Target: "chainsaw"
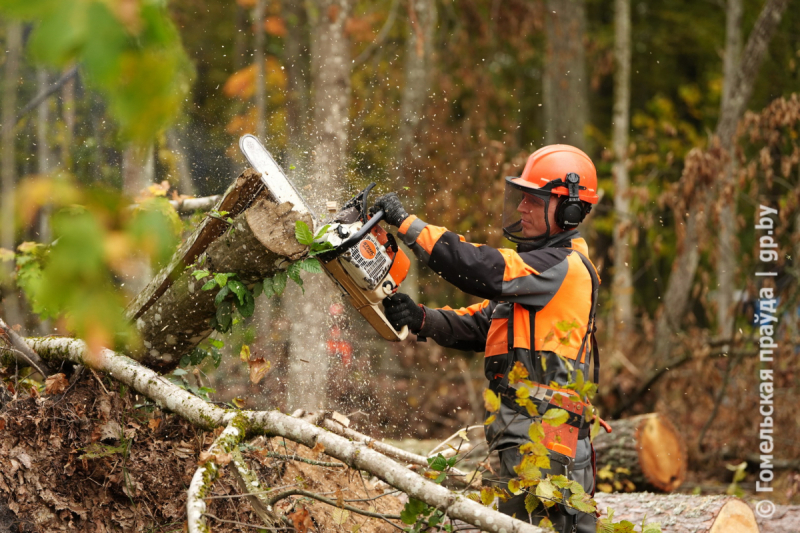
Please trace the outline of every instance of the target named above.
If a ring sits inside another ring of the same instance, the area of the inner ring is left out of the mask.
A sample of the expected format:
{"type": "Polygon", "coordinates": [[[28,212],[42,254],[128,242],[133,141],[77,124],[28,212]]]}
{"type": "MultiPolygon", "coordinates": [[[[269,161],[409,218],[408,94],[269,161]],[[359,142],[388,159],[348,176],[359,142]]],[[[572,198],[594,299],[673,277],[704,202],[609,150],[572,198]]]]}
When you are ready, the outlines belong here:
{"type": "Polygon", "coordinates": [[[375,184],[371,184],[347,202],[326,224],[322,224],[299,192],[285,175],[280,167],[255,136],[247,134],[239,139],[240,148],[250,164],[261,176],[263,183],[278,203],[291,202],[298,213],[311,215],[314,223],[315,242],[329,245],[330,249],[317,255],[325,272],[335,283],[354,307],[384,339],[391,341],[402,341],[409,333],[406,325],[399,331],[395,330],[384,315],[381,303],[384,298],[395,293],[407,275],[410,265],[409,257],[398,247],[396,239],[378,224],[385,214],[381,210],[371,215],[368,211],[368,196],[375,184]]]}

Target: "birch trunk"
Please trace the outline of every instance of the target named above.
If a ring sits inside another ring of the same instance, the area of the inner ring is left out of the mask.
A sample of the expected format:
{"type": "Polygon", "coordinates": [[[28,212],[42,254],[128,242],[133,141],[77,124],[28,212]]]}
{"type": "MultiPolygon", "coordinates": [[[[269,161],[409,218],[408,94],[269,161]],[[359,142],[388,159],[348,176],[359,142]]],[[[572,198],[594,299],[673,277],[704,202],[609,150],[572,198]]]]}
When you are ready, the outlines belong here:
{"type": "MultiPolygon", "coordinates": [[[[7,26],[5,47],[6,51],[3,85],[2,105],[1,148],[2,166],[0,170],[2,181],[2,188],[0,196],[0,248],[15,250],[15,192],[16,188],[15,143],[15,120],[17,93],[19,82],[19,66],[22,47],[22,28],[19,22],[9,22],[7,26]]],[[[0,262],[0,283],[2,283],[2,302],[5,318],[12,325],[20,323],[22,319],[20,312],[19,296],[11,278],[14,271],[13,263],[0,262]]]]}
{"type": "MultiPolygon", "coordinates": [[[[712,185],[701,186],[683,211],[688,212],[685,221],[678,218],[678,223],[685,224],[685,237],[674,262],[664,298],[664,305],[657,320],[654,344],[654,360],[662,362],[669,356],[675,341],[673,337],[677,331],[685,314],[699,259],[699,230],[707,215],[704,210],[710,199],[712,185]]],[[[722,110],[716,129],[716,135],[722,147],[732,146],[736,126],[750,98],[758,71],[766,55],[768,46],[787,6],[789,0],[767,0],[748,39],[731,88],[728,103],[722,110]]],[[[687,175],[688,164],[681,179],[692,181],[696,177],[687,175]]]]}
{"type": "MultiPolygon", "coordinates": [[[[37,170],[39,174],[44,175],[48,174],[52,168],[51,161],[52,153],[48,136],[48,131],[50,124],[49,98],[45,98],[37,107],[36,126],[37,170]]],[[[38,235],[40,242],[49,243],[52,239],[50,225],[51,206],[46,204],[38,215],[38,235]]],[[[47,91],[49,84],[49,77],[46,69],[38,67],[36,73],[38,92],[43,93],[47,91]]]]}
{"type": "Polygon", "coordinates": [[[613,260],[614,270],[612,285],[615,327],[614,332],[618,346],[633,328],[633,290],[630,239],[629,233],[633,228],[630,210],[628,163],[628,151],[630,120],[631,23],[630,0],[615,0],[615,45],[614,50],[616,66],[614,81],[613,138],[614,162],[613,168],[614,182],[614,205],[616,216],[613,234],[613,260]]]}
{"type": "MultiPolygon", "coordinates": [[[[311,56],[313,100],[313,122],[315,129],[311,134],[312,159],[308,194],[304,194],[311,207],[318,213],[324,213],[325,201],[338,199],[341,179],[346,170],[346,154],[349,123],[350,88],[350,63],[349,42],[344,35],[344,26],[352,7],[350,0],[315,0],[307,4],[311,26],[311,56]]],[[[289,392],[288,405],[293,409],[300,408],[311,410],[327,407],[328,374],[330,363],[325,342],[329,334],[329,306],[339,298],[329,280],[323,274],[305,275],[305,291],[314,293],[315,299],[288,294],[286,312],[291,323],[289,355],[289,392]]]]}
{"type": "Polygon", "coordinates": [[[546,29],[547,44],[543,85],[545,132],[545,144],[569,144],[582,149],[586,149],[585,128],[588,123],[588,89],[586,75],[584,45],[584,37],[586,30],[585,0],[547,0],[546,29]]]}

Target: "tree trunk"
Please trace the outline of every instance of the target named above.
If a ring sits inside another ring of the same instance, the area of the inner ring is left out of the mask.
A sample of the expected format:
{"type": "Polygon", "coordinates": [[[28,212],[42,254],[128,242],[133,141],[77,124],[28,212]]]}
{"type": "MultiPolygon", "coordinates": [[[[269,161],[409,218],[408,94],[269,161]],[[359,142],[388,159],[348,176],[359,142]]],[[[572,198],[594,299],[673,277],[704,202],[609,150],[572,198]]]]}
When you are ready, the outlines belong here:
{"type": "Polygon", "coordinates": [[[182,138],[177,127],[173,127],[166,131],[166,141],[167,147],[172,153],[175,158],[175,170],[178,175],[178,184],[179,192],[184,195],[193,196],[197,193],[193,181],[187,153],[182,144],[182,138]]]}
{"type": "Polygon", "coordinates": [[[614,509],[613,521],[627,520],[635,524],[641,524],[644,519],[647,523],[660,522],[663,531],[673,533],[759,533],[759,528],[753,512],[747,504],[738,498],[730,496],[696,496],[680,494],[658,495],[647,493],[619,494],[609,494],[599,493],[594,496],[598,503],[598,508],[606,517],[608,508],[614,509]]]}
{"type": "MultiPolygon", "coordinates": [[[[717,324],[719,337],[727,339],[732,337],[734,322],[732,303],[735,287],[736,251],[735,238],[736,200],[737,196],[734,192],[734,179],[735,163],[732,156],[725,171],[720,189],[719,230],[717,248],[717,324]]],[[[743,12],[742,0],[728,0],[726,10],[726,38],[723,68],[723,85],[720,116],[725,115],[731,105],[739,57],[741,52],[742,38],[741,24],[743,12]]],[[[722,148],[733,155],[733,137],[723,140],[722,148]]]]}
{"type": "Polygon", "coordinates": [[[256,125],[256,136],[264,142],[266,134],[266,95],[264,41],[265,32],[264,23],[265,0],[255,0],[255,5],[253,11],[253,21],[255,34],[254,43],[254,60],[256,68],[255,85],[256,125]]]}
{"type": "MultiPolygon", "coordinates": [[[[672,271],[666,288],[663,307],[656,323],[656,332],[654,342],[654,361],[663,361],[669,356],[674,342],[673,337],[685,315],[699,259],[699,229],[706,217],[705,208],[709,201],[710,189],[716,185],[712,183],[700,186],[680,212],[688,213],[685,222],[685,236],[674,261],[672,271]]],[[[789,0],[767,0],[749,37],[731,87],[728,103],[722,110],[716,129],[716,136],[721,147],[732,146],[736,126],[752,93],[754,82],[767,51],[768,46],[789,0]]],[[[690,152],[681,180],[691,182],[697,179],[693,174],[694,166],[689,164],[690,152]]],[[[683,217],[678,216],[678,223],[683,224],[683,217]]]]}
{"type": "MultiPolygon", "coordinates": [[[[7,26],[5,47],[6,51],[3,86],[2,105],[1,147],[2,167],[0,171],[2,175],[2,188],[0,196],[0,248],[15,250],[15,191],[16,187],[15,144],[15,120],[17,92],[19,81],[19,65],[22,47],[22,28],[19,22],[9,22],[7,26]]],[[[0,262],[0,283],[2,283],[3,309],[6,320],[12,325],[19,324],[22,319],[20,312],[19,295],[11,279],[14,271],[13,263],[0,262]]]]}
{"type": "Polygon", "coordinates": [[[569,144],[582,149],[586,149],[585,128],[588,123],[588,88],[585,70],[584,37],[586,30],[585,0],[547,0],[547,14],[546,30],[547,42],[543,86],[545,133],[545,144],[569,144]]]}
{"type": "Polygon", "coordinates": [[[630,210],[628,163],[628,150],[630,119],[631,24],[630,9],[630,0],[615,0],[615,46],[614,50],[616,66],[614,81],[613,135],[614,163],[613,167],[614,183],[614,205],[616,216],[613,232],[613,267],[612,298],[614,309],[614,338],[618,346],[622,344],[619,340],[626,338],[633,327],[633,290],[630,240],[629,233],[633,227],[630,210]]]}
{"type": "MultiPolygon", "coordinates": [[[[135,321],[144,345],[131,353],[133,357],[147,366],[167,372],[177,366],[182,356],[192,350],[211,333],[210,319],[216,314],[215,297],[217,291],[200,291],[206,280],[196,280],[192,273],[198,261],[202,261],[202,268],[215,273],[235,272],[239,280],[249,286],[277,272],[276,262],[281,259],[298,259],[305,251],[305,247],[296,242],[294,235],[294,223],[301,217],[291,209],[291,204],[275,205],[263,188],[259,174],[247,169],[217,204],[217,211],[227,211],[234,223],[230,225],[219,218],[207,217],[176,253],[168,266],[163,269],[128,307],[126,316],[135,321]]],[[[304,217],[305,223],[311,223],[310,217],[304,217]]]]}
{"type": "MultiPolygon", "coordinates": [[[[71,172],[73,168],[73,152],[72,147],[74,140],[74,136],[76,120],[76,81],[77,75],[65,83],[62,90],[62,115],[65,125],[65,132],[61,154],[61,161],[66,171],[71,172]]],[[[64,72],[66,73],[72,67],[68,67],[64,72]]]]}
{"type": "MultiPolygon", "coordinates": [[[[305,196],[312,208],[318,213],[325,212],[325,201],[336,199],[340,194],[341,179],[346,169],[346,153],[349,122],[350,80],[350,64],[349,43],[344,34],[344,26],[352,6],[349,0],[314,0],[308,4],[311,27],[311,60],[314,104],[313,108],[312,157],[310,189],[305,196]]],[[[286,312],[291,324],[290,330],[288,404],[292,409],[299,408],[314,410],[326,406],[328,384],[329,358],[325,341],[329,333],[329,305],[340,298],[329,281],[323,274],[306,275],[305,290],[315,294],[315,299],[287,296],[286,312]]]]}
{"type": "Polygon", "coordinates": [[[148,186],[153,184],[155,174],[153,144],[146,147],[141,147],[133,145],[129,145],[123,150],[122,163],[123,192],[129,196],[134,197],[141,193],[148,186]]]}
{"type": "Polygon", "coordinates": [[[309,72],[310,68],[308,19],[305,7],[303,2],[285,2],[282,7],[287,27],[287,35],[284,49],[288,88],[287,103],[287,125],[288,129],[287,158],[290,167],[295,166],[295,172],[288,171],[290,175],[301,179],[308,167],[309,87],[309,72]]]}
{"type": "MultiPolygon", "coordinates": [[[[54,166],[51,160],[52,153],[48,136],[48,131],[51,126],[50,121],[49,98],[44,98],[37,107],[36,126],[37,170],[40,175],[47,175],[54,166]]],[[[50,205],[45,205],[38,216],[38,237],[41,242],[48,243],[52,240],[50,224],[50,217],[52,210],[50,205]]],[[[39,67],[36,72],[38,91],[43,94],[49,87],[49,77],[46,69],[39,67]]]]}
{"type": "MultiPolygon", "coordinates": [[[[668,419],[656,413],[652,413],[610,422],[613,431],[609,435],[601,431],[593,442],[597,455],[597,469],[601,470],[608,467],[615,476],[615,481],[620,481],[620,477],[630,480],[638,490],[654,489],[659,491],[670,492],[676,490],[684,481],[687,469],[687,457],[685,444],[680,434],[668,419]],[[631,473],[624,476],[618,475],[617,468],[627,469],[631,473]]],[[[604,481],[602,477],[597,482],[602,483],[612,480],[604,481]]]]}
{"type": "Polygon", "coordinates": [[[421,151],[416,148],[416,139],[421,123],[430,86],[434,38],[437,19],[436,5],[433,0],[411,0],[408,6],[409,18],[405,49],[405,80],[401,97],[399,135],[395,159],[396,175],[410,177],[406,169],[409,163],[421,158],[421,151]]]}

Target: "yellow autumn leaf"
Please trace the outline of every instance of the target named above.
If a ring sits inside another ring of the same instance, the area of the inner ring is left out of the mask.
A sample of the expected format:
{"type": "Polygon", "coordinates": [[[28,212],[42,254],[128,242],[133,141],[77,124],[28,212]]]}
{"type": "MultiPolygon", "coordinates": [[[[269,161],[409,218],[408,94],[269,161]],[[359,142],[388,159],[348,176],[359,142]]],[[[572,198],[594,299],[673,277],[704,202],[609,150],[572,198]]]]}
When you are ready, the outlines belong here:
{"type": "Polygon", "coordinates": [[[539,443],[543,440],[545,436],[545,432],[542,423],[538,422],[533,422],[529,427],[528,434],[531,441],[535,443],[539,443]]]}
{"type": "Polygon", "coordinates": [[[511,479],[508,483],[508,489],[511,493],[515,495],[519,493],[521,489],[520,484],[518,479],[511,479]]]}
{"type": "Polygon", "coordinates": [[[487,426],[492,424],[496,419],[496,415],[491,415],[484,421],[484,425],[486,425],[487,426]]]}
{"type": "Polygon", "coordinates": [[[550,409],[544,414],[542,418],[543,422],[551,426],[557,427],[567,422],[569,414],[566,410],[558,408],[550,409]]]}
{"type": "Polygon", "coordinates": [[[248,363],[250,358],[250,354],[251,354],[249,346],[245,344],[243,344],[241,349],[240,352],[240,360],[243,362],[248,363]]]}
{"type": "Polygon", "coordinates": [[[485,406],[486,410],[490,412],[497,412],[500,408],[501,402],[499,396],[489,389],[485,389],[483,394],[485,406]]]}
{"type": "Polygon", "coordinates": [[[527,370],[521,362],[516,361],[513,368],[509,373],[509,384],[515,384],[520,382],[523,380],[527,379],[529,375],[527,370]]]}

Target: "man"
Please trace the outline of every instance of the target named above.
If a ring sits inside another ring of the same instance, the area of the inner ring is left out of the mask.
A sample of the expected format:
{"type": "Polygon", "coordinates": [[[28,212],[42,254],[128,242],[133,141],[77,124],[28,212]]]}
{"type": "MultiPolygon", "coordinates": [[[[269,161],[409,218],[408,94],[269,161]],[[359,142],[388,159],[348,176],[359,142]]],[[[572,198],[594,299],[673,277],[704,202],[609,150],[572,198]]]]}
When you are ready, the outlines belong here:
{"type": "MultiPolygon", "coordinates": [[[[432,309],[417,304],[402,292],[383,300],[387,318],[398,329],[405,325],[420,337],[427,337],[446,347],[485,353],[485,373],[490,382],[489,387],[503,399],[495,421],[486,428],[487,442],[500,453],[502,479],[517,477],[513,469],[521,462],[520,445],[529,442],[528,429],[533,420],[514,400],[516,392],[507,377],[515,362],[521,362],[538,389],[530,394],[536,398],[539,413],[545,412],[560,389],[547,387],[554,382],[562,386],[574,380],[578,369],[589,380],[590,352],[595,352],[595,382],[598,369],[594,339],[594,311],[599,280],[593,264],[587,259],[588,249],[576,228],[598,201],[596,169],[588,156],[580,150],[564,144],[540,148],[530,156],[520,178],[506,178],[503,226],[505,237],[518,244],[517,251],[467,243],[463,238],[441,227],[432,226],[407,213],[394,192],[378,199],[373,209],[383,209],[386,222],[398,227],[398,234],[423,262],[462,291],[484,298],[484,302],[460,309],[432,309]]],[[[565,474],[581,483],[587,493],[593,492],[595,480],[592,450],[585,415],[570,418],[571,426],[564,426],[565,434],[545,442],[550,452],[551,467],[542,474],[565,474]]],[[[560,505],[545,510],[540,506],[531,517],[535,525],[546,515],[560,532],[595,532],[595,516],[560,505]]],[[[527,521],[523,492],[500,505],[500,511],[527,521]]]]}

